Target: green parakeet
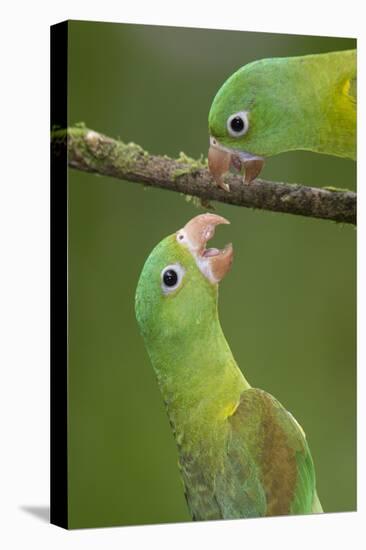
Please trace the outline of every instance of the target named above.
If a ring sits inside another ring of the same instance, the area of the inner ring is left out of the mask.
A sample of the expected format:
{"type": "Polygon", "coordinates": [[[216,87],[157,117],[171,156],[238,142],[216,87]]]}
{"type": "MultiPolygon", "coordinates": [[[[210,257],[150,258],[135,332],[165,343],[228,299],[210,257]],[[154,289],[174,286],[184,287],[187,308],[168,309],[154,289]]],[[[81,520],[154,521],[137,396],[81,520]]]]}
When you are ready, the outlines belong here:
{"type": "Polygon", "coordinates": [[[210,171],[218,185],[229,190],[222,177],[231,164],[238,169],[245,168],[245,183],[249,183],[258,176],[263,166],[265,158],[287,151],[296,150],[305,150],[354,159],[356,158],[356,50],[343,51],[295,57],[262,59],[248,64],[236,71],[221,87],[214,98],[209,114],[210,148],[208,158],[210,171]]]}
{"type": "Polygon", "coordinates": [[[137,286],[135,306],[137,320],[161,390],[178,450],[179,465],[189,509],[194,520],[205,520],[225,518],[240,518],[321,512],[322,508],[317,497],[314,466],[304,432],[292,415],[273,397],[264,391],[252,388],[237,365],[221,328],[218,315],[218,285],[231,267],[233,252],[231,244],[222,249],[206,248],[207,241],[213,236],[216,225],[229,223],[225,218],[212,214],[203,214],[192,219],[180,230],[161,241],[152,252],[145,263],[137,286]]]}

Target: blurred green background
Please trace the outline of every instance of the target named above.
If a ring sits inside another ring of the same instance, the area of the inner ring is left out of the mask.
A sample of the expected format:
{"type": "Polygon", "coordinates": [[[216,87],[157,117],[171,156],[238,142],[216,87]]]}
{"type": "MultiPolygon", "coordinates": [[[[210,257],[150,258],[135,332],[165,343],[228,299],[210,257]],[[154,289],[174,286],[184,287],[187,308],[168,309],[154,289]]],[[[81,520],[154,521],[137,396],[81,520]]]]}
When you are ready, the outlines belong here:
{"type": "MultiPolygon", "coordinates": [[[[142,265],[155,244],[201,212],[179,194],[70,170],[69,178],[69,527],[85,527],[184,521],[190,520],[178,471],[175,445],[155,378],[135,322],[134,293],[142,265]]],[[[273,394],[291,411],[306,431],[316,466],[319,496],[326,512],[355,510],[356,504],[356,352],[355,308],[356,229],[323,221],[216,204],[217,212],[231,220],[231,226],[218,232],[218,245],[232,240],[236,252],[232,271],[220,288],[220,312],[223,328],[235,356],[250,383],[273,394]]],[[[304,36],[82,22],[69,22],[69,125],[84,120],[88,127],[126,141],[134,141],[152,153],[177,157],[182,150],[191,156],[208,155],[207,115],[217,89],[235,69],[257,58],[298,55],[353,48],[356,40],[304,36]]],[[[269,179],[322,186],[330,185],[355,189],[356,169],[352,161],[301,152],[280,155],[268,161],[263,175],[269,179]]]]}

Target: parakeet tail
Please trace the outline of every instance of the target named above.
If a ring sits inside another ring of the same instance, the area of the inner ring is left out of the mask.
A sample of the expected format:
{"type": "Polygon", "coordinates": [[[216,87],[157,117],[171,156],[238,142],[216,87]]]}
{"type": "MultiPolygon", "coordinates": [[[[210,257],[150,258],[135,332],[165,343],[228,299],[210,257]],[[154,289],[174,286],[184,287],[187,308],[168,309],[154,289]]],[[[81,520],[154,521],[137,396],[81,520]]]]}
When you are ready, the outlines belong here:
{"type": "Polygon", "coordinates": [[[322,506],[320,502],[317,494],[315,494],[312,507],[312,513],[323,513],[323,511],[322,506]]]}

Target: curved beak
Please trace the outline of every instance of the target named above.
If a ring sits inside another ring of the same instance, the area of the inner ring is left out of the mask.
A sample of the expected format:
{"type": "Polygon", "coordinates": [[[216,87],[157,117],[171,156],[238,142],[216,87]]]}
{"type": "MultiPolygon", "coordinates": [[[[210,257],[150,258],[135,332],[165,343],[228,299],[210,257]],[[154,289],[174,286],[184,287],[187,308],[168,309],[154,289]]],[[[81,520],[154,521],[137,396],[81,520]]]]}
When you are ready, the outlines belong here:
{"type": "Polygon", "coordinates": [[[188,248],[194,257],[199,268],[205,277],[212,283],[217,283],[221,281],[231,268],[233,257],[233,248],[231,243],[226,245],[223,249],[213,248],[206,248],[206,244],[214,235],[216,226],[220,224],[229,224],[230,222],[223,217],[210,213],[206,213],[195,217],[186,224],[182,229],[177,232],[177,241],[188,248]]]}
{"type": "Polygon", "coordinates": [[[229,169],[232,164],[238,171],[244,170],[244,176],[243,180],[245,184],[251,183],[260,173],[264,164],[264,158],[247,152],[225,147],[220,144],[217,139],[211,136],[210,139],[210,145],[208,155],[208,165],[210,173],[218,186],[229,192],[229,186],[223,180],[223,176],[229,169]]]}

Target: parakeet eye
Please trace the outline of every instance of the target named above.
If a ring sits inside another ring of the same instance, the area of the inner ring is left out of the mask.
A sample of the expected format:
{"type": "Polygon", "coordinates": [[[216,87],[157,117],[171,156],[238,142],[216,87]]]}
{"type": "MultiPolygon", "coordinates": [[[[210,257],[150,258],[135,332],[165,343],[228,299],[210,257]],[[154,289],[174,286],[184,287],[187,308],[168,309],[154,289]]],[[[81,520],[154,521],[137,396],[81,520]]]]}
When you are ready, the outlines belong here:
{"type": "Polygon", "coordinates": [[[177,289],[180,285],[182,281],[185,271],[183,267],[179,264],[170,265],[165,267],[162,271],[161,276],[161,285],[163,293],[166,294],[171,292],[177,289]]]}
{"type": "Polygon", "coordinates": [[[163,280],[165,285],[169,287],[171,287],[175,286],[178,280],[178,276],[175,270],[171,269],[164,271],[164,273],[163,280]]]}
{"type": "Polygon", "coordinates": [[[246,112],[239,112],[230,116],[227,121],[227,128],[230,135],[234,137],[239,137],[243,135],[248,131],[249,127],[248,116],[246,112]]]}

